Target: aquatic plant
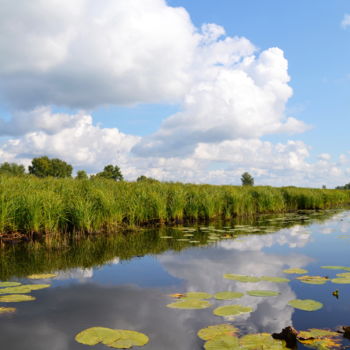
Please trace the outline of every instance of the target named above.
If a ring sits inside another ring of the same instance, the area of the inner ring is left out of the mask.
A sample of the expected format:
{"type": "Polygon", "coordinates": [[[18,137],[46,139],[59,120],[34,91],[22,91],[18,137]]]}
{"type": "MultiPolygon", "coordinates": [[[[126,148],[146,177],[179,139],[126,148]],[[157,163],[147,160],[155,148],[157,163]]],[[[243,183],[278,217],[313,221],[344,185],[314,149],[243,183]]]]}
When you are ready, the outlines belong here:
{"type": "Polygon", "coordinates": [[[321,309],[323,306],[323,304],[317,301],[310,299],[296,299],[288,302],[288,306],[289,305],[297,309],[299,309],[305,311],[315,311],[321,309]]]}

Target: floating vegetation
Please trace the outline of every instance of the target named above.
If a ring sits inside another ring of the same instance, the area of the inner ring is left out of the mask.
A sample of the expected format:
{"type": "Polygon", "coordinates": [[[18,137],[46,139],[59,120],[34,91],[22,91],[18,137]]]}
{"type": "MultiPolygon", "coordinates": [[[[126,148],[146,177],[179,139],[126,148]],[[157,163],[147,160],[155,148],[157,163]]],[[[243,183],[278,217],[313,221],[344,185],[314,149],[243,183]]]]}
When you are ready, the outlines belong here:
{"type": "Polygon", "coordinates": [[[299,309],[305,311],[315,311],[321,309],[323,306],[323,304],[317,301],[310,299],[296,299],[288,302],[288,306],[289,305],[297,309],[299,309]]]}
{"type": "Polygon", "coordinates": [[[223,292],[219,292],[214,295],[214,297],[218,300],[231,300],[236,298],[240,298],[244,296],[244,293],[237,292],[225,291],[223,292]]]}
{"type": "Polygon", "coordinates": [[[329,280],[328,277],[320,276],[310,276],[307,275],[303,276],[297,277],[297,279],[304,283],[311,284],[321,285],[326,283],[329,280]]]}
{"type": "Polygon", "coordinates": [[[30,284],[28,285],[22,285],[15,287],[9,287],[0,289],[0,294],[24,294],[32,292],[34,290],[38,290],[48,288],[52,285],[48,284],[30,284]]]}
{"type": "Polygon", "coordinates": [[[260,281],[262,280],[258,277],[250,276],[235,274],[224,274],[224,278],[227,279],[233,280],[241,282],[250,282],[255,283],[260,281]]]}
{"type": "Polygon", "coordinates": [[[343,278],[337,278],[331,279],[331,282],[337,284],[350,284],[350,277],[345,277],[343,278]]]}
{"type": "Polygon", "coordinates": [[[0,314],[14,313],[16,310],[16,308],[2,307],[0,307],[0,314]]]}
{"type": "Polygon", "coordinates": [[[326,269],[342,270],[345,270],[350,271],[350,267],[342,266],[321,266],[321,268],[326,269]]]}
{"type": "Polygon", "coordinates": [[[124,349],[132,348],[134,346],[144,346],[149,342],[149,338],[145,334],[134,331],[126,330],[112,329],[101,327],[94,327],[85,330],[76,335],[75,340],[79,343],[92,346],[101,343],[111,348],[124,349]]]}
{"type": "Polygon", "coordinates": [[[13,287],[21,285],[21,283],[17,282],[0,282],[0,288],[7,287],[13,287]]]}
{"type": "Polygon", "coordinates": [[[298,268],[289,268],[291,269],[287,269],[283,270],[284,273],[291,274],[303,274],[308,273],[308,271],[304,269],[298,268]]]}
{"type": "Polygon", "coordinates": [[[188,242],[194,244],[196,244],[201,242],[197,240],[192,240],[188,242]]]}
{"type": "Polygon", "coordinates": [[[280,277],[276,277],[262,276],[260,279],[263,281],[271,282],[276,283],[286,283],[290,281],[289,279],[280,277]]]}
{"type": "Polygon", "coordinates": [[[330,350],[338,348],[341,346],[341,334],[332,331],[319,329],[309,329],[311,330],[299,332],[298,337],[298,341],[310,348],[321,350],[330,350]]]}
{"type": "Polygon", "coordinates": [[[344,273],[340,273],[336,274],[336,276],[344,278],[350,278],[350,272],[346,272],[344,273]]]}
{"type": "Polygon", "coordinates": [[[250,290],[252,291],[247,291],[247,294],[251,296],[260,297],[276,296],[280,294],[280,293],[276,291],[264,290],[250,290]]]}
{"type": "Polygon", "coordinates": [[[161,239],[171,239],[174,237],[170,236],[160,236],[161,239]]]}
{"type": "Polygon", "coordinates": [[[53,278],[57,276],[57,274],[33,274],[26,277],[29,279],[49,279],[53,278]]]}
{"type": "Polygon", "coordinates": [[[4,295],[0,296],[0,302],[8,303],[15,302],[21,302],[32,301],[36,300],[36,298],[32,296],[20,294],[12,294],[8,295],[4,295]]]}
{"type": "Polygon", "coordinates": [[[234,316],[239,315],[245,313],[249,313],[253,311],[254,310],[250,307],[246,307],[241,305],[235,304],[237,305],[232,305],[222,306],[215,309],[214,308],[213,314],[217,315],[218,316],[234,316]]]}
{"type": "Polygon", "coordinates": [[[259,350],[263,349],[269,350],[273,350],[288,349],[284,341],[274,339],[269,333],[260,333],[256,334],[249,334],[239,339],[240,347],[240,349],[251,350],[259,350]]]}
{"type": "Polygon", "coordinates": [[[183,235],[185,237],[193,237],[194,235],[195,234],[188,233],[183,235]]]}
{"type": "Polygon", "coordinates": [[[181,300],[167,305],[166,304],[167,307],[177,309],[189,309],[187,310],[196,309],[203,309],[211,307],[212,305],[211,303],[205,300],[198,299],[194,298],[186,298],[184,299],[179,299],[181,300]]]}
{"type": "Polygon", "coordinates": [[[209,326],[200,330],[199,330],[197,334],[200,339],[207,341],[213,339],[219,336],[225,335],[232,336],[236,336],[239,330],[235,327],[229,324],[218,324],[220,325],[215,325],[209,326]]]}
{"type": "Polygon", "coordinates": [[[236,350],[240,349],[239,341],[238,338],[232,336],[226,335],[222,335],[214,338],[208,341],[204,344],[204,348],[207,350],[236,350]]]}
{"type": "Polygon", "coordinates": [[[190,240],[186,238],[179,238],[181,239],[177,239],[177,241],[182,242],[187,242],[190,240]]]}

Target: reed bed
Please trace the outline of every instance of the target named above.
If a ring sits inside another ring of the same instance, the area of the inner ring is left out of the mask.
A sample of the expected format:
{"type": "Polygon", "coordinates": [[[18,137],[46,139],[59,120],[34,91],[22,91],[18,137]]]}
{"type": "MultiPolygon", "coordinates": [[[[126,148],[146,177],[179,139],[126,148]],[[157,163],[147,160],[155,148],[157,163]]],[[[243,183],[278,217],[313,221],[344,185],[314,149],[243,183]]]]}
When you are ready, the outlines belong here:
{"type": "Polygon", "coordinates": [[[300,210],[337,208],[350,204],[350,191],[344,190],[316,189],[288,187],[277,188],[273,187],[225,186],[182,184],[180,183],[116,182],[109,180],[97,179],[85,180],[25,177],[1,177],[0,178],[0,234],[17,232],[28,235],[35,233],[44,234],[78,232],[90,233],[95,232],[111,232],[122,226],[141,226],[146,224],[204,220],[209,220],[217,218],[228,219],[238,216],[249,216],[262,213],[280,213],[300,210]]]}

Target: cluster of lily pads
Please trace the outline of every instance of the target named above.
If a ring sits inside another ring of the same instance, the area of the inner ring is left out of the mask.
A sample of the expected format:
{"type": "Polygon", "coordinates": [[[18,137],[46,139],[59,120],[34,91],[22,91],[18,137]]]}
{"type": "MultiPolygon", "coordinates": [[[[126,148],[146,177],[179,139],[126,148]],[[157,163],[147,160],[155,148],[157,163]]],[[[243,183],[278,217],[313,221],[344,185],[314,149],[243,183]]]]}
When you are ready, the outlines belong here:
{"type": "MultiPolygon", "coordinates": [[[[23,284],[16,282],[4,281],[6,282],[0,282],[0,305],[4,303],[6,305],[9,303],[14,303],[32,301],[36,300],[35,296],[27,295],[33,291],[48,288],[52,285],[48,284],[23,284]]],[[[55,274],[36,274],[34,275],[27,276],[28,279],[38,280],[43,279],[47,279],[52,278],[56,276],[55,274]]],[[[6,314],[15,312],[17,310],[14,307],[0,306],[0,314],[6,314]]]]}
{"type": "MultiPolygon", "coordinates": [[[[239,329],[230,324],[220,324],[207,327],[200,330],[197,332],[198,337],[205,341],[204,348],[207,350],[234,350],[238,349],[245,350],[259,350],[263,349],[270,350],[277,350],[288,349],[285,341],[283,340],[274,339],[270,333],[264,333],[250,334],[239,337],[239,329]]],[[[341,336],[338,332],[334,332],[329,330],[315,329],[309,329],[311,330],[298,332],[297,339],[298,341],[308,347],[321,350],[331,350],[339,347],[341,343],[341,336]]]]}

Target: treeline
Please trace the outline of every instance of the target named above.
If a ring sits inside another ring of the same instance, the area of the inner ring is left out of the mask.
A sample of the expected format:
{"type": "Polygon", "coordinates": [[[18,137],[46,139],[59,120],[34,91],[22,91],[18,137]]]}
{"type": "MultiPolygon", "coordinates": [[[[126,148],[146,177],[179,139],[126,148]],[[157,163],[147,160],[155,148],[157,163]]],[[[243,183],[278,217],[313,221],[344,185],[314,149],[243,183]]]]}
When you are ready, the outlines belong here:
{"type": "Polygon", "coordinates": [[[343,206],[350,203],[350,191],[298,188],[292,187],[280,188],[252,186],[228,186],[198,185],[149,181],[130,182],[122,181],[112,181],[99,177],[79,181],[72,179],[40,178],[32,176],[18,177],[1,176],[0,181],[0,234],[17,232],[25,234],[41,233],[46,234],[59,232],[63,233],[74,232],[114,232],[119,226],[132,225],[137,226],[156,222],[167,223],[189,220],[231,219],[236,216],[247,216],[262,213],[276,213],[294,211],[302,209],[324,209],[343,206]]]}
{"type": "Polygon", "coordinates": [[[346,184],[343,186],[339,186],[335,188],[337,189],[346,190],[350,190],[350,183],[346,184]]]}

